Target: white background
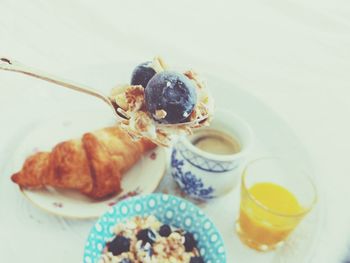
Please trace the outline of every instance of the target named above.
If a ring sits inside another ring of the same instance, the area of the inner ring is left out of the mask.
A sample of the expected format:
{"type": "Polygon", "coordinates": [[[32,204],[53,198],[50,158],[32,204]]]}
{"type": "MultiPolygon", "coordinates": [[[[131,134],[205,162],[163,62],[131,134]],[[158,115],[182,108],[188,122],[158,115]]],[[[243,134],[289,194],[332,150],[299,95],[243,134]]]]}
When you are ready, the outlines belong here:
{"type": "MultiPolygon", "coordinates": [[[[101,1],[92,0],[28,1],[0,0],[0,54],[15,58],[30,65],[83,82],[85,80],[74,78],[74,69],[123,60],[133,65],[160,54],[173,64],[189,65],[203,72],[207,72],[228,80],[257,96],[282,116],[305,144],[320,174],[318,178],[325,189],[326,220],[322,237],[314,262],[339,262],[350,234],[350,215],[349,194],[350,178],[348,166],[350,155],[350,2],[346,0],[283,0],[207,1],[124,1],[111,0],[101,1]]],[[[33,120],[63,111],[69,105],[63,105],[67,94],[63,91],[53,96],[53,86],[10,73],[0,72],[0,156],[2,167],[7,161],[8,143],[19,130],[23,130],[33,120]]],[[[13,227],[2,224],[0,214],[0,262],[11,262],[11,258],[4,258],[7,241],[1,239],[1,231],[13,227]]],[[[0,200],[0,204],[11,200],[0,200]]]]}

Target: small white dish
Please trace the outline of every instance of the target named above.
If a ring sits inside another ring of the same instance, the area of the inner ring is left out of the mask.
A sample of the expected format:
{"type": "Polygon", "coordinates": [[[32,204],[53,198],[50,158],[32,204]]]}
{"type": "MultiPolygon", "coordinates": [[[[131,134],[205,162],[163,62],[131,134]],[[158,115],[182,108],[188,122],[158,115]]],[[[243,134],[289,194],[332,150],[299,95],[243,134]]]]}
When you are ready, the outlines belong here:
{"type": "Polygon", "coordinates": [[[249,125],[239,117],[231,112],[226,110],[217,110],[211,123],[208,128],[201,128],[201,130],[210,129],[220,131],[236,139],[240,146],[239,152],[227,155],[215,154],[204,151],[193,145],[189,137],[181,137],[173,149],[171,162],[172,170],[172,175],[175,180],[183,192],[195,199],[206,200],[225,194],[237,186],[243,167],[246,163],[247,157],[252,148],[253,142],[253,132],[249,125]]]}
{"type": "MultiPolygon", "coordinates": [[[[128,171],[124,175],[121,183],[123,190],[119,194],[109,198],[97,201],[89,198],[75,191],[49,188],[34,190],[21,189],[22,193],[31,203],[49,213],[67,218],[82,219],[98,218],[110,207],[119,201],[129,196],[152,193],[158,186],[166,171],[166,155],[163,148],[159,147],[148,152],[128,171]]],[[[46,150],[50,150],[56,144],[64,140],[81,137],[84,132],[91,131],[109,126],[115,125],[112,115],[105,115],[100,113],[84,111],[57,117],[38,125],[37,128],[28,131],[27,136],[22,142],[15,154],[13,172],[20,170],[25,159],[31,154],[37,151],[46,150]]]]}

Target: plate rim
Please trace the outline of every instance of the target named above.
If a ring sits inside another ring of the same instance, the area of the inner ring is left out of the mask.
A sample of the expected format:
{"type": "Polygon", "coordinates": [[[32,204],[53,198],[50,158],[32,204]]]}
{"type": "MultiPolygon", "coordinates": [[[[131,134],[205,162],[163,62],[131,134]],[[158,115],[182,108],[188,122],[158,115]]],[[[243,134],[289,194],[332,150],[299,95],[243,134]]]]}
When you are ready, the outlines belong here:
{"type": "MultiPolygon", "coordinates": [[[[72,215],[65,213],[61,213],[53,209],[46,208],[48,206],[41,205],[30,197],[26,192],[31,191],[30,189],[26,189],[18,185],[17,185],[22,196],[24,196],[27,201],[35,207],[43,211],[49,215],[51,215],[73,220],[93,220],[98,218],[102,215],[92,215],[82,216],[72,215]]],[[[154,185],[151,190],[143,194],[147,194],[154,193],[159,186],[163,179],[167,173],[167,160],[166,162],[167,155],[164,148],[158,145],[153,151],[159,151],[164,157],[164,162],[162,162],[161,174],[158,181],[154,185]]],[[[31,123],[31,131],[33,132],[39,129],[42,125],[47,123],[53,120],[57,120],[57,118],[62,118],[66,115],[61,113],[50,117],[41,119],[31,123]]],[[[17,159],[15,157],[22,148],[22,142],[27,140],[31,133],[28,133],[24,136],[23,136],[20,142],[18,142],[15,148],[10,157],[9,167],[13,170],[14,165],[17,159]]],[[[74,115],[81,114],[85,110],[75,110],[71,112],[73,116],[74,115]]],[[[144,155],[152,151],[150,150],[146,152],[145,151],[144,155]]],[[[114,197],[118,197],[117,193],[114,197]]],[[[142,160],[138,160],[139,163],[142,160]]],[[[108,208],[105,209],[108,210],[108,208]]]]}
{"type": "MultiPolygon", "coordinates": [[[[65,218],[75,220],[90,220],[99,218],[102,215],[86,216],[74,216],[67,214],[63,213],[59,213],[54,210],[47,209],[47,207],[40,205],[27,195],[26,191],[31,191],[27,189],[22,188],[24,187],[19,186],[18,188],[19,188],[21,193],[25,198],[27,200],[34,206],[48,214],[65,218]]],[[[164,162],[163,168],[164,168],[161,176],[160,176],[159,180],[152,191],[148,193],[140,193],[143,194],[150,194],[155,192],[155,191],[158,187],[166,174],[166,166],[164,162]]],[[[121,201],[117,201],[117,203],[118,203],[124,200],[119,200],[121,201]]],[[[135,195],[139,197],[140,194],[135,195]]],[[[164,152],[164,149],[161,150],[164,152]]],[[[108,208],[105,209],[108,210],[108,208]]],[[[116,194],[115,197],[117,196],[116,194]]]]}

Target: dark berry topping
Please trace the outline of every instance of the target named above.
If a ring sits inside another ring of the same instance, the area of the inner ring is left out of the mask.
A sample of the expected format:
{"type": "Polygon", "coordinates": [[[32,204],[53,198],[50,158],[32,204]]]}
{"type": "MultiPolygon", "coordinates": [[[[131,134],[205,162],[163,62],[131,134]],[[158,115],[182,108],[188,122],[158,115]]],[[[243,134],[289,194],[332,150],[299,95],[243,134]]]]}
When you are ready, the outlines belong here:
{"type": "Polygon", "coordinates": [[[203,258],[199,256],[194,256],[196,257],[191,257],[190,262],[191,263],[204,263],[204,262],[203,258]]]}
{"type": "Polygon", "coordinates": [[[152,114],[153,118],[163,123],[173,123],[171,124],[180,123],[186,121],[192,112],[197,102],[197,95],[194,83],[183,74],[171,71],[162,71],[164,72],[157,73],[149,82],[145,91],[145,101],[147,110],[152,114]],[[162,110],[166,112],[165,117],[159,119],[157,112],[162,110]]]}
{"type": "Polygon", "coordinates": [[[171,233],[171,229],[169,225],[165,224],[161,226],[159,232],[160,236],[164,237],[168,237],[171,233]]]}
{"type": "Polygon", "coordinates": [[[185,240],[184,244],[186,253],[187,252],[191,252],[196,246],[196,240],[194,238],[193,234],[192,234],[188,232],[184,235],[185,240]]]}
{"type": "Polygon", "coordinates": [[[151,67],[152,63],[150,62],[144,62],[136,67],[133,72],[132,74],[131,81],[131,85],[142,85],[145,89],[150,79],[156,74],[155,70],[151,67]]]}
{"type": "Polygon", "coordinates": [[[124,252],[128,252],[130,248],[130,239],[120,235],[117,235],[112,241],[107,244],[108,251],[112,253],[115,256],[119,255],[124,252]]]}
{"type": "Polygon", "coordinates": [[[137,239],[143,241],[143,244],[147,243],[147,242],[151,244],[151,245],[155,242],[156,236],[154,232],[152,230],[148,229],[141,229],[137,234],[137,239]]]}

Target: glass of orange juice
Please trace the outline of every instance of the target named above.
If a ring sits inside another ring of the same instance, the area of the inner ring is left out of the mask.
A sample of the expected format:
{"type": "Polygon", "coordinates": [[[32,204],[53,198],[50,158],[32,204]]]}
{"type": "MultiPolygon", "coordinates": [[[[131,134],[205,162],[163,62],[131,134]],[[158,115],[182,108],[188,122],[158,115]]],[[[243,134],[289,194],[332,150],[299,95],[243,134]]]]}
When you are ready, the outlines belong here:
{"type": "Polygon", "coordinates": [[[240,212],[236,224],[236,229],[241,241],[250,247],[259,251],[267,251],[272,250],[281,245],[304,217],[312,208],[316,202],[317,196],[316,188],[310,176],[304,171],[297,168],[295,164],[279,158],[262,158],[249,163],[244,170],[242,177],[241,193],[240,212]]]}

